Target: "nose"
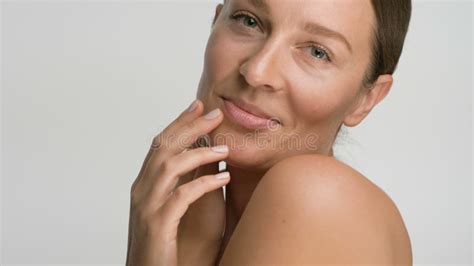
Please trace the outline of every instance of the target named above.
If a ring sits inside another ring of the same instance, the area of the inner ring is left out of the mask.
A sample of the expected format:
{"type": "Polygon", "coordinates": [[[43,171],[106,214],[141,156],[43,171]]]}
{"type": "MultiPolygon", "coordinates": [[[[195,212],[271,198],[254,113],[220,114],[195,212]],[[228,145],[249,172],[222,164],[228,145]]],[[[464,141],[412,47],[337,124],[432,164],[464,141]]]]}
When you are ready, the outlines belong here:
{"type": "Polygon", "coordinates": [[[283,86],[283,80],[282,71],[280,67],[280,64],[283,57],[278,42],[269,40],[262,44],[260,48],[255,51],[248,59],[244,61],[240,67],[240,73],[245,79],[248,84],[253,87],[268,90],[280,90],[283,86]]]}

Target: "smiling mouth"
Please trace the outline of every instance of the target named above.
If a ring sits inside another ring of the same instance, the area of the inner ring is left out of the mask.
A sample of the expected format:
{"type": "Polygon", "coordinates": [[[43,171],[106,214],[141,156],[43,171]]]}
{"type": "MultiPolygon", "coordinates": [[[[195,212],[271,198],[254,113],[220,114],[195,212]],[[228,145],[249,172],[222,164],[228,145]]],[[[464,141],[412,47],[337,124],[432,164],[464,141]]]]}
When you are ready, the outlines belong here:
{"type": "Polygon", "coordinates": [[[246,128],[251,129],[269,129],[271,130],[277,127],[281,126],[281,122],[277,118],[273,118],[267,115],[255,107],[238,100],[234,100],[229,98],[221,97],[224,103],[224,114],[228,117],[234,122],[246,128]]]}

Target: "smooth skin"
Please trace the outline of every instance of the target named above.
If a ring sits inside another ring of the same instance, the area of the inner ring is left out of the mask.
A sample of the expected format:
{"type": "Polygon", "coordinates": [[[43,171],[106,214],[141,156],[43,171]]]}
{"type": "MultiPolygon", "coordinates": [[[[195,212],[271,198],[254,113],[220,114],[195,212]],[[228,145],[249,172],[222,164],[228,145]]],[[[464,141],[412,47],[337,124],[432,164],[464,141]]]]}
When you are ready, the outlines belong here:
{"type": "Polygon", "coordinates": [[[281,161],[271,168],[260,181],[234,231],[222,257],[219,265],[378,265],[412,265],[412,257],[409,237],[400,214],[395,205],[385,193],[361,174],[350,167],[330,157],[316,154],[305,154],[291,157],[281,161]]]}
{"type": "Polygon", "coordinates": [[[334,158],[332,148],[339,127],[343,124],[350,127],[358,125],[389,92],[393,81],[391,74],[380,75],[371,88],[361,88],[363,75],[369,64],[374,14],[369,0],[337,0],[325,1],[303,0],[268,0],[264,1],[229,0],[217,6],[205,54],[203,71],[197,92],[198,106],[191,114],[184,113],[159,136],[183,135],[192,136],[184,146],[175,144],[151,150],[133,186],[129,234],[128,265],[330,265],[412,265],[412,256],[409,236],[399,211],[389,196],[362,174],[334,158]],[[278,129],[264,131],[267,145],[262,148],[251,136],[261,135],[232,122],[225,114],[220,113],[216,120],[206,120],[199,116],[216,108],[225,109],[221,96],[234,97],[256,105],[282,122],[278,129]],[[303,26],[308,22],[318,23],[343,34],[352,48],[320,32],[306,33],[303,26]],[[208,134],[211,146],[228,145],[228,153],[215,155],[206,148],[189,149],[198,136],[208,134]],[[305,146],[298,148],[285,146],[284,136],[295,135],[302,139],[314,134],[318,136],[316,149],[305,146]],[[216,174],[218,160],[225,160],[231,180],[214,182],[211,177],[216,174]],[[226,195],[225,202],[220,189],[224,184],[226,195]],[[237,146],[246,140],[244,150],[237,146]],[[223,134],[232,138],[217,138],[223,134]]]}

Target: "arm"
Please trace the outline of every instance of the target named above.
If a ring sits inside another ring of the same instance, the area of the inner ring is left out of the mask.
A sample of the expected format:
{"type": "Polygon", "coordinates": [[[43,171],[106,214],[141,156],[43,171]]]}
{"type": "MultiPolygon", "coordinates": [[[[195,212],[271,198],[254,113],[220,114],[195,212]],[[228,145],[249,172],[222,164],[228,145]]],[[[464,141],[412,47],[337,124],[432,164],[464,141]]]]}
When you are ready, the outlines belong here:
{"type": "Polygon", "coordinates": [[[255,190],[227,247],[220,262],[220,266],[239,265],[305,265],[341,263],[375,263],[372,265],[394,265],[391,243],[387,229],[380,218],[385,212],[387,204],[375,187],[355,171],[328,157],[310,155],[308,156],[297,156],[278,163],[267,172],[255,190]]]}

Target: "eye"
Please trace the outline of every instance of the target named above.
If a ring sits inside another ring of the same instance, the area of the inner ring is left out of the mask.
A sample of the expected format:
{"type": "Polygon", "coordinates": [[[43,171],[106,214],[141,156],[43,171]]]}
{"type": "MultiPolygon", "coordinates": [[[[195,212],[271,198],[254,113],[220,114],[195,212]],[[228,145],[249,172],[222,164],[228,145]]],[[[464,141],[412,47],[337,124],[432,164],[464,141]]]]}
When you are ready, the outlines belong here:
{"type": "Polygon", "coordinates": [[[330,58],[329,54],[326,49],[325,49],[321,46],[313,44],[314,45],[309,46],[309,47],[311,50],[311,55],[316,58],[318,58],[324,60],[328,62],[331,62],[331,58],[330,58]]]}
{"type": "Polygon", "coordinates": [[[236,12],[235,14],[231,16],[232,19],[236,21],[242,22],[244,26],[252,28],[258,27],[258,22],[256,19],[249,15],[241,11],[240,12],[236,12]]]}

